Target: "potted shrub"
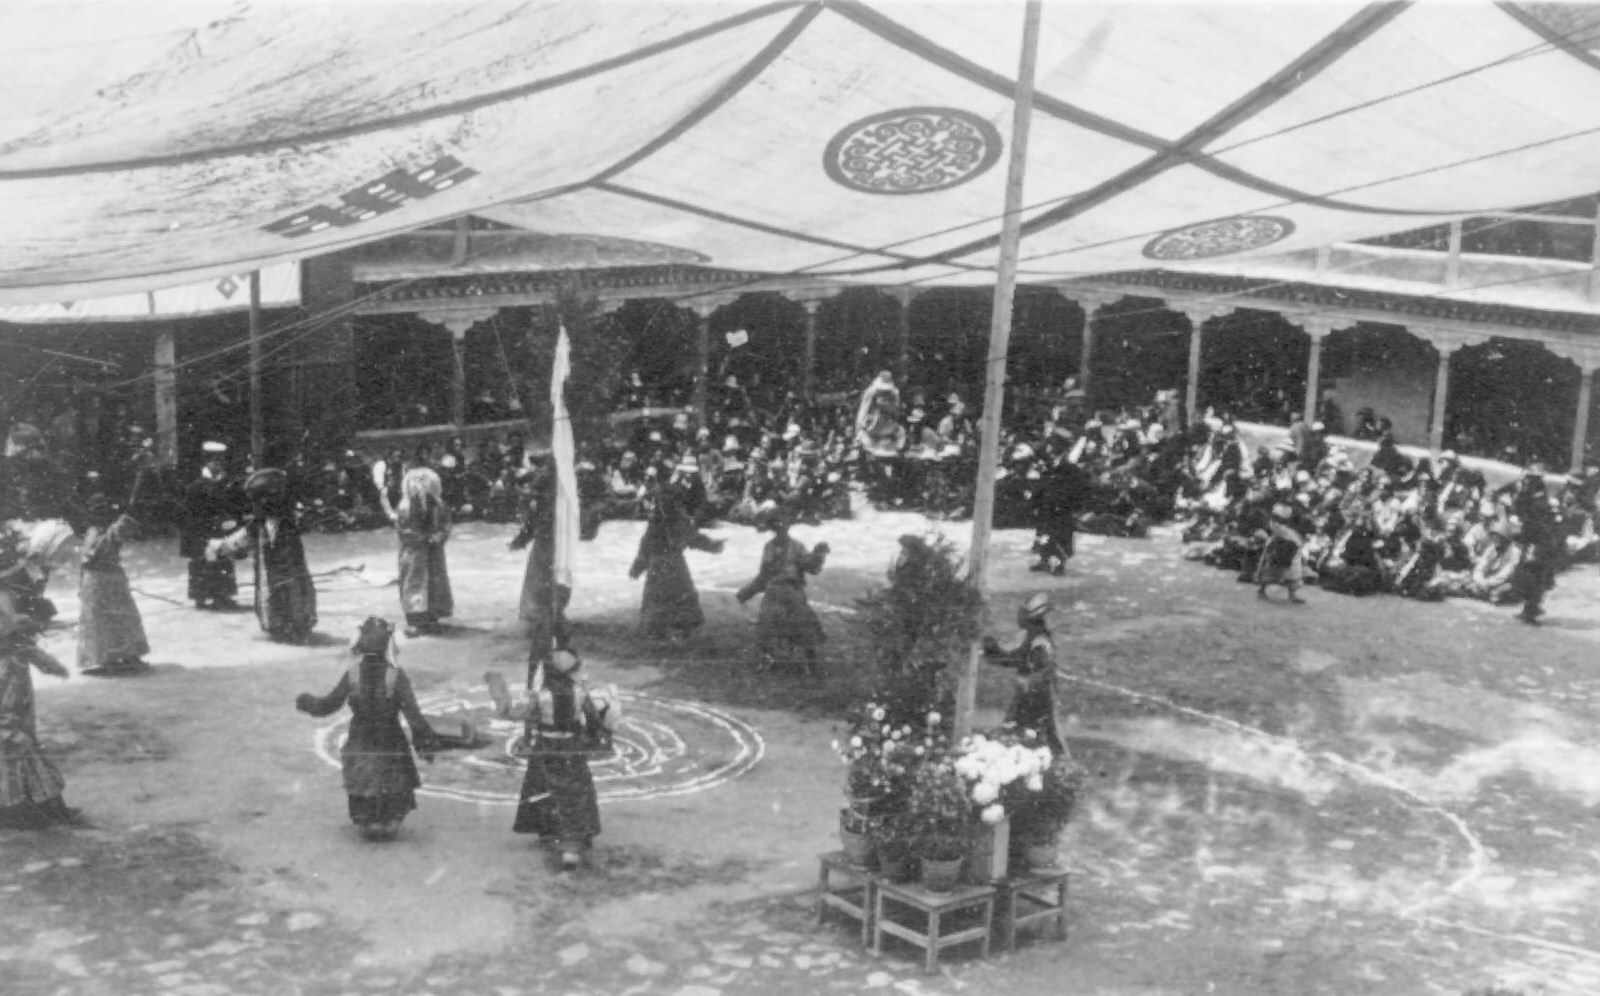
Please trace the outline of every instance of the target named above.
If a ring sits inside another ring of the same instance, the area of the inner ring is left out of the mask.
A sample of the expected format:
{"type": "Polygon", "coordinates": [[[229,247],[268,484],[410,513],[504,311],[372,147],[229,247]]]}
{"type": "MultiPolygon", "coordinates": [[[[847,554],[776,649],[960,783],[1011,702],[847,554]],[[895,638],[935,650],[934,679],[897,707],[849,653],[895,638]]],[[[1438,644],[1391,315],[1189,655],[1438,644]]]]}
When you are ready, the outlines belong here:
{"type": "Polygon", "coordinates": [[[880,874],[892,882],[901,883],[912,881],[917,876],[916,867],[913,861],[913,844],[905,814],[895,814],[882,819],[874,829],[874,849],[880,874]]]}
{"type": "Polygon", "coordinates": [[[960,868],[970,846],[971,812],[965,784],[948,753],[939,753],[917,767],[911,781],[907,820],[914,829],[914,852],[920,860],[923,885],[933,891],[950,891],[959,879],[960,868]]]}

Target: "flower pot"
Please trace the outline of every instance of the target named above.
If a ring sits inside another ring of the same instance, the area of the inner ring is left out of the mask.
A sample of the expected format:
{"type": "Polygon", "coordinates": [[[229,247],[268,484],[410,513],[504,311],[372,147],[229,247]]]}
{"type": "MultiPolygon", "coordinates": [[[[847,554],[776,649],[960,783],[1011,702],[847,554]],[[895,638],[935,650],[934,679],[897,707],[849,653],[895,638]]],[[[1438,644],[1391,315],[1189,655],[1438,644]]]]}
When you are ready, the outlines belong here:
{"type": "Polygon", "coordinates": [[[1028,868],[1033,869],[1049,869],[1057,866],[1059,859],[1058,842],[1053,838],[1047,841],[1030,842],[1024,847],[1023,856],[1028,868]]]}
{"type": "Polygon", "coordinates": [[[986,885],[1006,878],[1008,869],[1009,835],[1009,819],[1003,818],[994,824],[981,824],[973,836],[966,864],[966,878],[974,884],[986,885]]]}
{"type": "Polygon", "coordinates": [[[841,847],[847,858],[853,865],[866,866],[870,862],[872,855],[872,841],[865,827],[860,826],[861,821],[859,816],[849,810],[841,811],[840,834],[841,847]]]}
{"type": "Polygon", "coordinates": [[[876,855],[879,874],[893,883],[905,883],[913,880],[916,876],[916,866],[909,849],[902,844],[896,847],[892,841],[889,845],[878,847],[876,855]]]}
{"type": "Polygon", "coordinates": [[[949,892],[954,890],[959,882],[964,858],[942,859],[923,857],[920,864],[922,886],[932,892],[949,892]]]}

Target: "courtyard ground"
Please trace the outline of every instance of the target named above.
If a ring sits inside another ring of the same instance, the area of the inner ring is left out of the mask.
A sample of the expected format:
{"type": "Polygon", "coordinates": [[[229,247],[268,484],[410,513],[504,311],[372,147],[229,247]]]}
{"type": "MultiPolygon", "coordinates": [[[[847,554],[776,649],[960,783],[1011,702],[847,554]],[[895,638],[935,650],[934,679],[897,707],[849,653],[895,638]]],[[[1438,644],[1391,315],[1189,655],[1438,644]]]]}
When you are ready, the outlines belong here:
{"type": "MultiPolygon", "coordinates": [[[[597,768],[605,827],[588,870],[562,875],[508,825],[520,773],[502,749],[509,729],[490,723],[491,744],[423,766],[426,794],[394,844],[363,843],[348,825],[334,756],[340,726],[294,712],[295,693],[327,691],[347,665],[345,642],[368,614],[399,618],[392,536],[382,532],[308,538],[320,590],[319,645],[296,648],[267,643],[250,614],[203,614],[183,605],[183,565],[171,540],[139,543],[125,557],[155,650],[147,673],[119,678],[38,679],[40,730],[90,828],[0,835],[0,994],[53,994],[486,994],[1082,993],[1109,996],[1459,994],[1493,985],[1549,995],[1600,993],[1600,577],[1592,566],[1563,576],[1544,627],[1519,626],[1508,609],[1308,593],[1309,605],[1264,604],[1229,574],[1183,560],[1172,533],[1137,541],[1087,538],[1064,579],[1027,573],[1027,534],[996,534],[993,615],[1003,635],[1016,602],[1040,587],[1052,592],[1072,748],[1092,776],[1064,849],[1073,874],[1069,940],[1030,939],[1017,952],[980,961],[957,952],[932,976],[899,951],[873,958],[844,925],[813,923],[816,854],[835,848],[842,771],[829,746],[856,686],[851,604],[883,578],[900,534],[929,527],[918,516],[871,513],[795,533],[835,551],[812,591],[831,637],[825,680],[753,673],[747,661],[755,611],[731,596],[753,574],[763,536],[728,526],[722,555],[690,554],[710,624],[688,645],[660,646],[633,635],[640,585],[625,579],[641,524],[610,523],[582,550],[572,614],[592,678],[620,685],[628,709],[620,758],[597,768]]],[[[527,644],[514,614],[524,558],[505,549],[514,527],[462,524],[448,549],[460,612],[449,635],[407,642],[400,658],[432,713],[484,717],[486,669],[520,680],[527,644]]],[[[64,570],[51,587],[65,623],[43,641],[64,662],[73,660],[76,570],[64,570]]],[[[966,523],[938,526],[964,544],[966,523]]]]}

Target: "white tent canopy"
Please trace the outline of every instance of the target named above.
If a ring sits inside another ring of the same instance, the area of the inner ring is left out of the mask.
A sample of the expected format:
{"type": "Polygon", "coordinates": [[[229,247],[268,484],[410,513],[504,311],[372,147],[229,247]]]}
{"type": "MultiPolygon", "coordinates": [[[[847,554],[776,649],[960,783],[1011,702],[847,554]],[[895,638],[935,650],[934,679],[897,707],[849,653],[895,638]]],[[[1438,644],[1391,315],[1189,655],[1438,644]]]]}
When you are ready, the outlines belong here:
{"type": "MultiPolygon", "coordinates": [[[[702,255],[714,266],[879,283],[992,283],[1023,6],[1020,1],[703,3],[698,0],[393,3],[132,3],[128,1],[5,3],[0,48],[0,305],[69,301],[195,283],[358,244],[469,212],[538,232],[633,239],[702,255]]],[[[1600,189],[1600,7],[1555,4],[1049,3],[1044,7],[1020,275],[1024,281],[1287,252],[1600,189]]]]}

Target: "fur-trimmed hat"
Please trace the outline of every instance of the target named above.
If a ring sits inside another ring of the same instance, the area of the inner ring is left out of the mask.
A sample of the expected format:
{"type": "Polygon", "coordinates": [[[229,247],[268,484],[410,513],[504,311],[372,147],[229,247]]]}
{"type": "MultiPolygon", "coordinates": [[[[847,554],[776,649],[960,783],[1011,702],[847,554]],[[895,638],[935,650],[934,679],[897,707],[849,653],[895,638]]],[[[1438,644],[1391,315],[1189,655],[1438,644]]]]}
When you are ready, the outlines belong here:
{"type": "Polygon", "coordinates": [[[1047,595],[1042,591],[1031,596],[1023,605],[1022,612],[1027,619],[1041,619],[1052,609],[1052,605],[1047,595]]]}

